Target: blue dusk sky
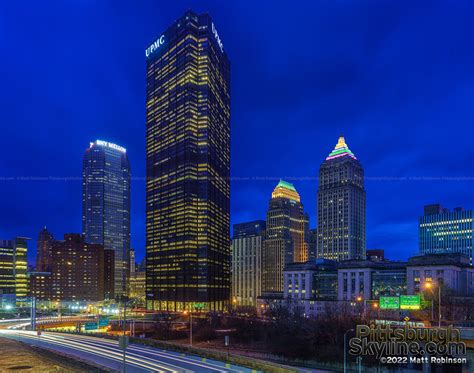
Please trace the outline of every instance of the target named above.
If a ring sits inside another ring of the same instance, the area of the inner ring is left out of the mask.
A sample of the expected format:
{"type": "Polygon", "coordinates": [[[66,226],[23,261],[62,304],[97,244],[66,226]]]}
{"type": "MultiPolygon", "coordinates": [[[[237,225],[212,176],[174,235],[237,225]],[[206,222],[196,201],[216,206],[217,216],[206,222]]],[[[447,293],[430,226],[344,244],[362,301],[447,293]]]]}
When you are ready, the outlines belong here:
{"type": "Polygon", "coordinates": [[[16,235],[32,237],[29,259],[34,259],[37,234],[44,224],[60,239],[65,232],[81,232],[81,165],[83,153],[91,140],[102,139],[127,147],[132,169],[132,245],[142,259],[145,248],[145,47],[187,9],[210,13],[231,61],[232,70],[231,223],[255,219],[264,219],[272,190],[281,176],[294,184],[310,217],[310,227],[316,227],[316,197],[318,167],[335,145],[341,132],[365,169],[367,198],[367,248],[384,248],[389,259],[403,259],[418,251],[417,222],[425,204],[440,203],[448,207],[474,208],[473,133],[474,111],[474,1],[350,1],[346,0],[292,1],[127,1],[59,0],[55,1],[2,1],[0,5],[1,91],[0,103],[2,152],[0,159],[0,238],[9,239],[16,235]]]}

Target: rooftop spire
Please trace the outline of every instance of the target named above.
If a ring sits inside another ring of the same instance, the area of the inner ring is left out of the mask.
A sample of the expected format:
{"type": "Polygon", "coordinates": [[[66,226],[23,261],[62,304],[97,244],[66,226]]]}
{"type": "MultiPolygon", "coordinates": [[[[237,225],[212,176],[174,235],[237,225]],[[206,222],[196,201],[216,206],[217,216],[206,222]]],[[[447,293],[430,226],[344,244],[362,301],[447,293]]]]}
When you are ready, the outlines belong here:
{"type": "Polygon", "coordinates": [[[336,145],[334,149],[328,156],[325,160],[329,160],[345,156],[348,156],[354,159],[358,159],[355,156],[348,147],[345,141],[345,137],[341,134],[336,145]]]}

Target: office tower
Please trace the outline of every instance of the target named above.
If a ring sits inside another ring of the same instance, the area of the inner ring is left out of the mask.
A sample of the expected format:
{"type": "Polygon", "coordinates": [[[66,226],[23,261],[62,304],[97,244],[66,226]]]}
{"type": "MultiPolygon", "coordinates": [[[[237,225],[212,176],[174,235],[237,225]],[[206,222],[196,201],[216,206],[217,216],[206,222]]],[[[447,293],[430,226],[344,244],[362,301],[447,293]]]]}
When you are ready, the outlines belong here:
{"type": "Polygon", "coordinates": [[[337,145],[322,164],[319,173],[319,181],[317,209],[318,219],[318,241],[317,245],[318,257],[338,261],[349,259],[365,259],[366,241],[366,200],[364,186],[364,172],[360,163],[345,143],[344,137],[340,136],[337,145]]]}
{"type": "Polygon", "coordinates": [[[136,264],[135,251],[132,247],[130,250],[130,259],[129,268],[130,274],[135,272],[136,268],[136,264]]]}
{"type": "Polygon", "coordinates": [[[197,307],[208,310],[221,310],[228,304],[230,297],[230,73],[230,64],[216,28],[209,15],[187,11],[151,44],[145,51],[147,76],[146,81],[146,145],[147,169],[146,204],[147,219],[146,242],[147,307],[158,310],[178,311],[197,307]]]}
{"type": "Polygon", "coordinates": [[[473,210],[465,210],[459,207],[451,211],[438,204],[424,206],[424,215],[419,218],[419,246],[421,254],[437,254],[460,253],[467,255],[472,261],[474,236],[474,225],[473,210]]]}
{"type": "Polygon", "coordinates": [[[293,262],[304,262],[308,260],[308,246],[305,237],[305,233],[308,223],[307,216],[304,212],[300,197],[293,185],[290,183],[280,180],[272,193],[267,214],[266,227],[266,238],[263,246],[262,261],[262,292],[283,292],[283,271],[286,265],[293,262]]]}
{"type": "Polygon", "coordinates": [[[115,276],[115,254],[114,250],[110,249],[104,249],[104,300],[110,300],[114,299],[115,276]]]}
{"type": "Polygon", "coordinates": [[[234,224],[233,228],[232,251],[232,299],[233,305],[240,306],[255,306],[257,297],[261,295],[261,267],[262,247],[265,234],[266,221],[258,220],[245,223],[234,224]]]}
{"type": "Polygon", "coordinates": [[[41,272],[47,272],[51,270],[52,252],[52,243],[54,239],[53,235],[47,230],[45,226],[40,232],[38,236],[37,245],[36,271],[41,272]]]}
{"type": "Polygon", "coordinates": [[[78,234],[65,234],[63,241],[54,241],[53,246],[52,283],[53,300],[82,301],[100,301],[104,299],[104,254],[103,245],[97,244],[87,243],[82,235],[78,234]]]}
{"type": "Polygon", "coordinates": [[[138,270],[130,274],[130,298],[143,298],[145,297],[146,289],[146,271],[142,270],[138,270]]]}
{"type": "Polygon", "coordinates": [[[308,235],[307,239],[308,243],[308,260],[313,260],[317,258],[317,228],[313,229],[309,229],[308,231],[308,235]]]}
{"type": "Polygon", "coordinates": [[[52,240],[51,244],[52,250],[52,260],[50,266],[50,271],[38,271],[30,273],[30,293],[39,300],[62,301],[104,301],[104,294],[112,285],[109,281],[107,290],[107,278],[113,278],[114,250],[104,250],[101,244],[91,244],[86,242],[82,234],[64,234],[64,240],[52,240]]]}
{"type": "Polygon", "coordinates": [[[125,148],[109,142],[97,140],[86,149],[83,159],[83,206],[82,225],[86,243],[100,244],[106,249],[114,250],[115,254],[114,292],[116,298],[127,294],[130,240],[130,166],[125,148]]]}
{"type": "Polygon", "coordinates": [[[13,302],[19,298],[27,296],[28,290],[27,267],[27,242],[28,238],[22,237],[17,237],[12,240],[0,240],[0,296],[2,299],[1,303],[3,303],[3,298],[8,299],[13,302]]]}

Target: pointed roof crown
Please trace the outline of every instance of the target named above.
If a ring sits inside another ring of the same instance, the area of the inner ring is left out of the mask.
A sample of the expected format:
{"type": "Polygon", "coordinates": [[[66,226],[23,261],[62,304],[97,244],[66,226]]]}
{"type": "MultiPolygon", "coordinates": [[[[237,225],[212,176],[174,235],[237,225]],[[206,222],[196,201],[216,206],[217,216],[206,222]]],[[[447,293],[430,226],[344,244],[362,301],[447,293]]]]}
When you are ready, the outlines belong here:
{"type": "Polygon", "coordinates": [[[338,140],[338,142],[335,147],[333,151],[329,154],[326,160],[329,160],[342,157],[344,156],[348,156],[354,159],[357,159],[350,149],[348,147],[346,143],[343,135],[341,135],[338,140]]]}
{"type": "Polygon", "coordinates": [[[272,193],[272,199],[277,198],[287,198],[291,200],[293,200],[297,202],[300,202],[300,197],[293,184],[292,184],[281,179],[277,185],[272,193]]]}

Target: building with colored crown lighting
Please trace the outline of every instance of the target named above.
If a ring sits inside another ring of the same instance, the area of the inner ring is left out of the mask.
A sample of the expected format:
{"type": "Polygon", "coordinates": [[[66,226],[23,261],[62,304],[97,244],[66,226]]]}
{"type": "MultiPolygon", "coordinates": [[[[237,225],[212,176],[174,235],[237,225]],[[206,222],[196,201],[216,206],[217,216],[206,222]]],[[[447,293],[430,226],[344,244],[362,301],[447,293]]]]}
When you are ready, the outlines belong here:
{"type": "Polygon", "coordinates": [[[305,235],[308,230],[309,218],[304,212],[300,197],[293,184],[280,180],[273,192],[269,204],[266,223],[266,238],[263,245],[262,256],[262,292],[282,292],[284,280],[283,275],[283,270],[287,264],[295,262],[304,262],[308,260],[308,246],[305,235]]]}
{"type": "Polygon", "coordinates": [[[126,149],[121,146],[106,141],[98,140],[90,143],[90,147],[86,149],[83,159],[83,189],[82,212],[82,232],[87,243],[103,245],[104,250],[114,250],[114,290],[108,289],[112,296],[117,298],[127,294],[130,241],[130,167],[126,149]]]}
{"type": "Polygon", "coordinates": [[[230,260],[230,63],[217,29],[209,15],[187,11],[145,49],[146,65],[146,215],[146,283],[147,307],[154,310],[177,311],[201,309],[206,310],[224,310],[229,303],[231,293],[230,260]]]}
{"type": "Polygon", "coordinates": [[[366,198],[364,186],[364,172],[360,163],[345,142],[344,136],[340,136],[337,144],[322,164],[319,171],[319,183],[317,199],[317,214],[318,218],[317,239],[317,257],[339,261],[350,259],[365,259],[366,241],[366,198]]]}

